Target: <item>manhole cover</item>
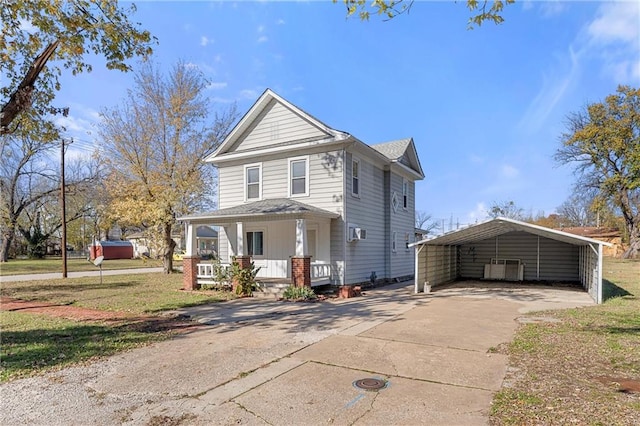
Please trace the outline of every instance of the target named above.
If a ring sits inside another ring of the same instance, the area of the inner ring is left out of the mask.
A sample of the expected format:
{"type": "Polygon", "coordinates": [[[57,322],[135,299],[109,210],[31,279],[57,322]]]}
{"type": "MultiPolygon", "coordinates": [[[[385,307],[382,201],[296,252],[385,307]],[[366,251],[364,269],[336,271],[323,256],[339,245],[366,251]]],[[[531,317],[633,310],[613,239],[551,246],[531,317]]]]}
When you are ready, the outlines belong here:
{"type": "Polygon", "coordinates": [[[387,384],[385,380],[373,378],[366,378],[357,380],[352,384],[357,388],[362,389],[368,391],[376,391],[385,388],[387,384]]]}

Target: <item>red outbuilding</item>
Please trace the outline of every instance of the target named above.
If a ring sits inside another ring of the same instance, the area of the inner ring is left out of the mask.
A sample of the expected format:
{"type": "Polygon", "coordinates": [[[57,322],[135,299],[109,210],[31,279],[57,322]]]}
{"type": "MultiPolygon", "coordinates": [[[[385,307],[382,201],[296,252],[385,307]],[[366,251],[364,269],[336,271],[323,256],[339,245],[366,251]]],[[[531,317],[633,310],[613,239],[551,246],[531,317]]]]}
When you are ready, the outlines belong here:
{"type": "Polygon", "coordinates": [[[100,256],[104,256],[104,260],[117,259],[130,259],[134,257],[133,244],[128,241],[97,241],[90,248],[90,259],[93,260],[100,256]]]}

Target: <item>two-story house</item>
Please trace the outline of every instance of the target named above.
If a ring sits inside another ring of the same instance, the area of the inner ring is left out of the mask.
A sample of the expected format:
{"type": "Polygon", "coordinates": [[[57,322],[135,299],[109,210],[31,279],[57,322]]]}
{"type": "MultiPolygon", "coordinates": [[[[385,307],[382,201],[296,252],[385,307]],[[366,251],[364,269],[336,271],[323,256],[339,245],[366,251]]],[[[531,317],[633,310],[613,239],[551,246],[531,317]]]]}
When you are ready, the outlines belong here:
{"type": "Polygon", "coordinates": [[[219,225],[218,253],[222,262],[236,261],[245,265],[252,261],[261,268],[258,276],[290,280],[296,285],[346,285],[370,281],[372,276],[377,279],[411,277],[414,273],[414,252],[407,245],[414,240],[415,206],[415,182],[424,178],[413,140],[405,139],[369,146],[350,134],[330,127],[271,91],[267,89],[243,117],[213,154],[203,160],[218,167],[218,210],[179,218],[188,225],[184,275],[186,288],[197,279],[197,262],[194,232],[199,224],[219,225]]]}

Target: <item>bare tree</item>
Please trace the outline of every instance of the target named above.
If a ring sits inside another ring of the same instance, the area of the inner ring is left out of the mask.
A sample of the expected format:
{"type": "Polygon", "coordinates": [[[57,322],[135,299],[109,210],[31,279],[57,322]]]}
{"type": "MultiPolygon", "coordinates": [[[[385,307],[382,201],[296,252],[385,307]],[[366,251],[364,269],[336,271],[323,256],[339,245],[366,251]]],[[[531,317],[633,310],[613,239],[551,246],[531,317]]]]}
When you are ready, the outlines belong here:
{"type": "Polygon", "coordinates": [[[494,202],[489,209],[488,212],[489,217],[493,218],[502,217],[519,220],[522,220],[524,217],[524,210],[516,205],[514,201],[503,201],[501,202],[494,202]]]}
{"type": "Polygon", "coordinates": [[[418,211],[418,209],[415,213],[415,227],[422,230],[426,231],[427,235],[429,234],[439,226],[437,220],[433,219],[432,214],[428,213],[424,211],[418,211]]]}

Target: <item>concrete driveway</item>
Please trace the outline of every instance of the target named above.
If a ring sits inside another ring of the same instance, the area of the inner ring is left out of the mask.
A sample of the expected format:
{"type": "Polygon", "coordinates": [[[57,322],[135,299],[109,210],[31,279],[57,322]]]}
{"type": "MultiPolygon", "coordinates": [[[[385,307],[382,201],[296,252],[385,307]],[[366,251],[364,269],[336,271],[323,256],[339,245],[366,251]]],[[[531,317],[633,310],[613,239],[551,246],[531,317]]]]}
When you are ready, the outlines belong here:
{"type": "Polygon", "coordinates": [[[451,286],[427,295],[412,295],[413,285],[401,284],[365,292],[364,297],[310,304],[244,299],[228,303],[191,308],[183,311],[210,327],[84,367],[70,368],[40,377],[16,381],[0,387],[0,424],[279,424],[486,424],[492,396],[501,386],[507,366],[507,358],[490,350],[511,339],[519,316],[528,310],[593,304],[586,293],[558,289],[536,288],[485,291],[468,283],[464,286],[451,286]],[[376,379],[365,383],[382,383],[386,386],[378,391],[362,390],[353,384],[360,379],[376,379]]]}

